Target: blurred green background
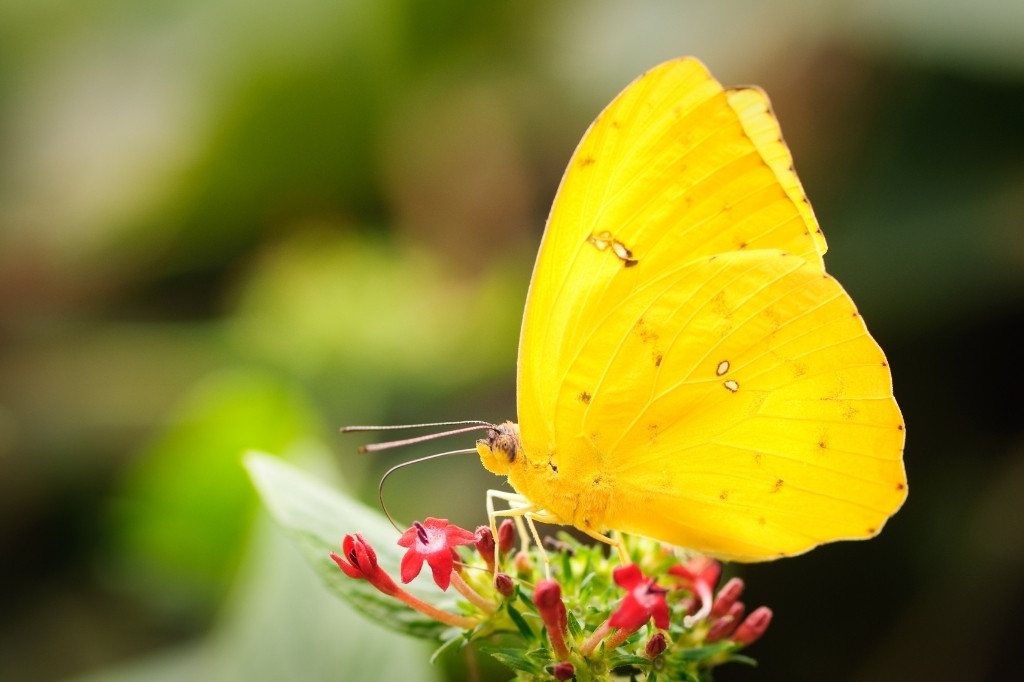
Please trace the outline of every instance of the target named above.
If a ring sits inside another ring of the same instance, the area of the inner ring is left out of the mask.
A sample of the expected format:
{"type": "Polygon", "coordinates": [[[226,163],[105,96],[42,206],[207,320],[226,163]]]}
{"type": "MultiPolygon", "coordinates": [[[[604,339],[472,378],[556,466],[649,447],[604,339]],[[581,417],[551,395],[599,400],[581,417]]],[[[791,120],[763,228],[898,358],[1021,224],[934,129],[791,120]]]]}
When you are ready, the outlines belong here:
{"type": "MultiPolygon", "coordinates": [[[[750,605],[769,604],[777,615],[767,635],[750,650],[761,668],[722,668],[718,680],[998,680],[1016,677],[1024,595],[1024,116],[1024,3],[931,1],[517,2],[381,0],[0,0],[0,680],[464,679],[463,661],[427,665],[428,647],[378,630],[334,599],[264,515],[238,461],[244,447],[276,452],[372,501],[380,473],[395,461],[439,450],[438,444],[393,455],[357,456],[361,439],[336,433],[341,424],[513,418],[517,330],[536,246],[561,172],[589,121],[631,79],[664,59],[693,53],[725,84],[759,83],[769,92],[829,244],[828,266],[850,291],[889,357],[908,428],[909,501],[877,540],[828,546],[797,559],[741,568],[750,605]]],[[[472,458],[420,465],[389,480],[389,499],[399,519],[445,516],[470,528],[484,521],[483,490],[497,482],[472,458]]],[[[506,679],[488,666],[483,679],[506,679]]]]}

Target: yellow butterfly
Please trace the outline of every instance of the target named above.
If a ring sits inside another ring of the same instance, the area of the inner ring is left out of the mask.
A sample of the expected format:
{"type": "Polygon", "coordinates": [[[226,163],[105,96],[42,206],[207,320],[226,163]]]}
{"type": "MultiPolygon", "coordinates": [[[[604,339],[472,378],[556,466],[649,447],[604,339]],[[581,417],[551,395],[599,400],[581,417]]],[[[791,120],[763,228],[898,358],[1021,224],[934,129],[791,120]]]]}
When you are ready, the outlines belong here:
{"type": "Polygon", "coordinates": [[[604,541],[607,530],[633,533],[733,560],[758,561],[799,554],[827,541],[873,537],[907,497],[902,455],[905,433],[884,354],[869,334],[849,295],[824,269],[825,241],[802,189],[766,95],[760,89],[724,89],[695,58],[662,63],[633,82],[596,119],[577,148],[564,175],[548,221],[531,282],[520,339],[518,370],[518,422],[495,427],[476,445],[485,468],[507,478],[519,495],[489,493],[491,517],[506,515],[570,525],[604,541]],[[493,510],[494,498],[509,501],[511,509],[493,510]]]}

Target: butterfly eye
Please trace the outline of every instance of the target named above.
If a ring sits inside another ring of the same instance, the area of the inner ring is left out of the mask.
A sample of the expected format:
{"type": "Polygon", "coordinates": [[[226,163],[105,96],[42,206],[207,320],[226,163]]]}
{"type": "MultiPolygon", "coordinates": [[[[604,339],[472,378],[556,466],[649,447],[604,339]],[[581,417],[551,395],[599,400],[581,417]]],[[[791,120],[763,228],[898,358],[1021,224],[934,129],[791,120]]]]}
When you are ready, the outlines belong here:
{"type": "Polygon", "coordinates": [[[499,433],[494,442],[495,449],[503,453],[507,456],[509,463],[515,462],[518,452],[518,448],[514,438],[511,434],[505,433],[499,433]]]}
{"type": "Polygon", "coordinates": [[[495,453],[499,452],[505,455],[509,463],[514,463],[518,454],[518,447],[517,438],[513,428],[504,424],[488,430],[487,444],[490,450],[495,453]]]}

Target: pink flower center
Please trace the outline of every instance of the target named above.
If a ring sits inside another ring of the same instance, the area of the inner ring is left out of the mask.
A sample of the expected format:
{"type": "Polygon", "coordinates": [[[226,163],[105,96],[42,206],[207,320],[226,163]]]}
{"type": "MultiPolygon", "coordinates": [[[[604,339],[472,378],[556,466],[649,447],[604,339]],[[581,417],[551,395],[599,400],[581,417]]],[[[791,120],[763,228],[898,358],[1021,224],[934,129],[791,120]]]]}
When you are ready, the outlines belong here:
{"type": "Polygon", "coordinates": [[[422,553],[430,553],[442,551],[447,547],[447,539],[446,535],[443,531],[431,533],[423,524],[415,520],[413,524],[416,530],[418,542],[422,545],[422,553]]]}

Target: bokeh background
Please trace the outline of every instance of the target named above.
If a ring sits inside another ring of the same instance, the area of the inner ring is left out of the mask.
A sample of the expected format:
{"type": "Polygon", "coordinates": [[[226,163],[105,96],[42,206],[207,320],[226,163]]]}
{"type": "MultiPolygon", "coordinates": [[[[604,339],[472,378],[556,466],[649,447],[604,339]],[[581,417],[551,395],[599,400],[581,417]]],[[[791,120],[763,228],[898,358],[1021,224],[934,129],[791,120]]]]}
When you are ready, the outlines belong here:
{"type": "MultiPolygon", "coordinates": [[[[850,291],[888,355],[908,428],[909,501],[875,541],[827,546],[798,559],[732,569],[748,580],[747,601],[772,605],[777,616],[767,635],[750,650],[761,666],[721,668],[719,680],[999,680],[1017,677],[1024,589],[1024,3],[984,0],[633,2],[478,2],[474,0],[0,0],[0,680],[466,680],[461,659],[429,666],[424,644],[382,632],[333,598],[262,512],[238,459],[243,448],[269,449],[371,501],[382,470],[394,462],[444,446],[370,457],[354,453],[362,439],[336,433],[341,424],[513,418],[516,337],[530,271],[546,214],[564,166],[588,122],[631,79],[663,59],[698,55],[724,84],[758,83],[768,90],[829,243],[828,266],[850,291]]],[[[471,528],[483,521],[483,490],[496,482],[472,457],[421,465],[389,479],[387,496],[400,519],[446,516],[471,528]]],[[[483,680],[509,676],[485,664],[483,680]]]]}

